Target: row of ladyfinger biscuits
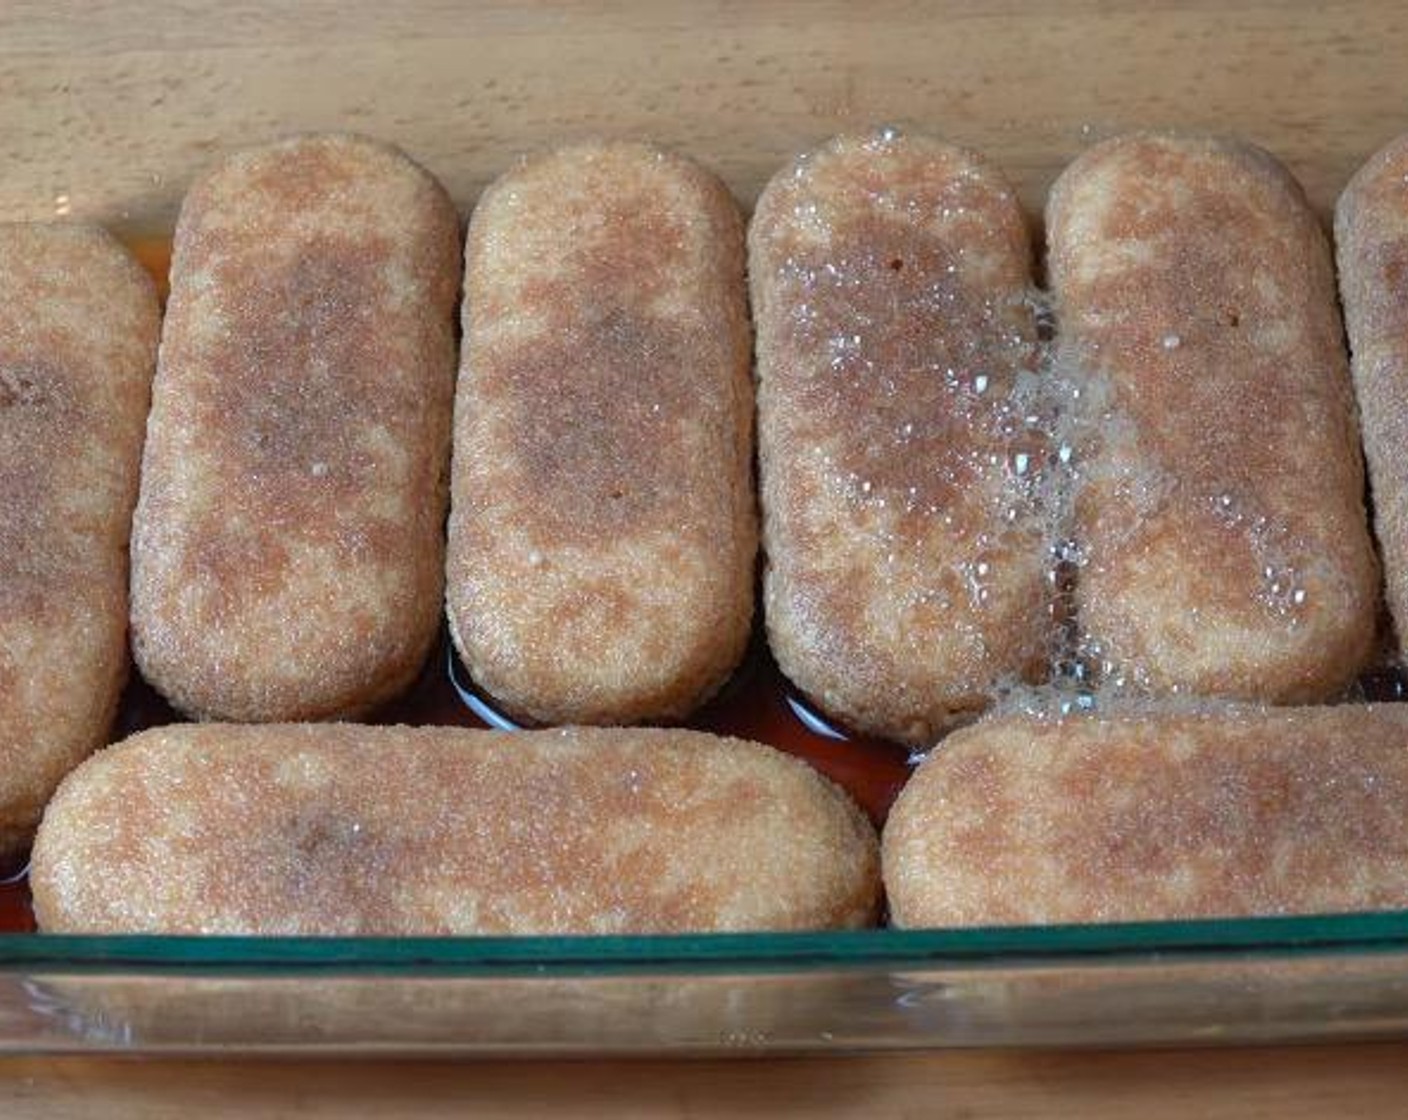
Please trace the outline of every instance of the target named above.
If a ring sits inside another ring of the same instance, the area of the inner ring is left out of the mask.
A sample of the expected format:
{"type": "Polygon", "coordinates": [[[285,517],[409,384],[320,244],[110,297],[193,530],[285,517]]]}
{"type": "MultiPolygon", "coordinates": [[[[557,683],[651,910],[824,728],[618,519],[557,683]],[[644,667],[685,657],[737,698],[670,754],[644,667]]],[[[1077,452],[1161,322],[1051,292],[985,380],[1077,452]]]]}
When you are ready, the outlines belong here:
{"type": "MultiPolygon", "coordinates": [[[[1027,517],[1018,518],[1014,529],[996,514],[1000,506],[1011,505],[1003,472],[984,471],[984,463],[1001,464],[1006,472],[1011,432],[1003,430],[1017,396],[1010,391],[1028,359],[1030,339],[1023,335],[1019,302],[1012,297],[1026,284],[1024,234],[1017,258],[1003,252],[1014,247],[1010,236],[1016,211],[1004,187],[970,157],[923,141],[903,141],[896,138],[851,143],[839,142],[783,175],[762,202],[755,225],[755,263],[766,262],[768,249],[789,248],[775,275],[754,267],[755,302],[759,308],[764,494],[768,506],[770,546],[789,531],[802,538],[798,547],[769,547],[774,570],[769,580],[769,620],[781,661],[819,699],[855,722],[922,739],[942,727],[953,709],[974,707],[971,703],[950,704],[974,681],[962,669],[973,668],[973,649],[978,651],[976,686],[980,705],[1012,650],[1002,639],[1015,634],[1018,643],[1030,642],[1032,603],[1009,597],[1005,612],[992,604],[1001,600],[1007,571],[1016,569],[1021,593],[1040,551],[1023,534],[1031,535],[1027,517]],[[984,575],[982,568],[1003,570],[969,597],[970,615],[921,568],[928,561],[979,542],[982,555],[964,575],[984,575]],[[897,630],[903,653],[921,654],[925,642],[938,647],[938,669],[927,682],[920,664],[917,688],[901,659],[885,663],[887,630],[893,636],[897,630]],[[873,554],[876,539],[899,551],[919,580],[865,584],[878,559],[873,554]],[[854,704],[806,680],[809,660],[834,676],[838,667],[860,681],[862,688],[854,704]],[[947,359],[972,381],[949,399],[923,396],[936,377],[934,363],[947,359]],[[859,431],[863,439],[843,435],[829,447],[825,425],[816,426],[814,441],[796,439],[799,430],[827,415],[842,420],[862,416],[859,431]],[[902,726],[869,718],[878,709],[882,720],[930,702],[935,691],[948,706],[933,723],[911,722],[902,726]],[[904,474],[927,460],[906,444],[916,424],[927,425],[931,466],[938,450],[938,483],[922,474],[904,474]],[[802,462],[810,451],[821,459],[819,471],[768,471],[769,446],[802,462]],[[985,396],[978,378],[993,382],[986,400],[1001,402],[985,417],[961,399],[985,396]],[[916,500],[906,514],[888,523],[886,497],[916,500]],[[786,653],[788,635],[801,634],[801,655],[794,668],[786,653]],[[864,411],[857,411],[879,398],[879,424],[864,424],[864,411]],[[846,464],[839,502],[831,450],[846,464]],[[875,281],[889,274],[906,285],[877,293],[875,281]],[[946,223],[956,215],[954,228],[932,237],[935,214],[946,223]],[[921,532],[942,523],[942,530],[914,539],[908,523],[920,522],[921,532]],[[801,559],[804,570],[789,575],[781,570],[786,559],[801,559]],[[793,193],[797,181],[811,181],[811,194],[798,200],[793,193]],[[772,226],[767,220],[769,200],[782,199],[772,226]],[[984,445],[980,433],[995,429],[994,447],[984,445]],[[779,390],[774,408],[766,403],[769,385],[779,390]],[[863,539],[858,549],[848,549],[847,533],[863,539]],[[945,403],[960,415],[958,425],[943,413],[945,403]],[[826,380],[807,376],[821,369],[838,375],[826,380]],[[770,481],[779,480],[776,501],[769,501],[770,481]],[[768,310],[783,309],[770,330],[768,310]],[[769,361],[768,342],[784,360],[769,361]],[[880,614],[880,633],[867,632],[880,614]],[[777,437],[769,439],[769,421],[775,422],[777,437]],[[867,608],[857,612],[851,601],[859,599],[867,608]],[[866,374],[875,373],[879,383],[867,383],[866,374]],[[821,561],[806,572],[805,561],[821,561]],[[909,376],[912,386],[894,384],[909,376]]],[[[165,592],[174,599],[155,621],[170,626],[175,620],[177,642],[165,642],[175,682],[163,681],[160,669],[143,658],[141,578],[135,579],[134,639],[143,668],[180,703],[198,714],[223,714],[181,695],[181,682],[228,693],[252,686],[257,702],[271,694],[287,702],[289,676],[295,703],[306,703],[308,682],[337,684],[338,660],[317,640],[335,617],[349,624],[336,653],[370,651],[378,664],[397,666],[394,650],[388,655],[377,620],[393,619],[393,626],[415,614],[415,593],[389,603],[383,596],[395,563],[385,562],[397,550],[386,543],[419,540],[427,519],[396,522],[395,511],[423,512],[426,503],[414,501],[433,492],[405,449],[435,444],[424,410],[397,408],[395,386],[377,379],[387,368],[412,369],[409,385],[414,390],[417,368],[433,367],[438,338],[424,305],[434,304],[434,285],[415,264],[429,260],[434,267],[433,239],[392,257],[389,271],[396,277],[388,294],[364,274],[369,263],[382,264],[388,240],[382,236],[367,242],[367,221],[389,227],[393,213],[414,231],[437,223],[405,223],[406,209],[434,214],[435,206],[414,208],[414,188],[434,191],[421,176],[406,177],[400,195],[377,183],[364,162],[385,162],[385,151],[360,142],[307,140],[291,146],[308,165],[303,180],[269,151],[238,159],[197,188],[184,213],[173,274],[173,301],[163,342],[163,363],[149,439],[142,502],[158,510],[149,547],[141,547],[143,518],[138,512],[138,569],[145,556],[157,567],[174,562],[178,578],[165,580],[165,592]],[[339,503],[330,511],[307,497],[304,472],[313,479],[350,476],[352,486],[322,497],[339,503]],[[285,241],[297,245],[273,283],[259,273],[285,241]],[[233,636],[227,627],[249,621],[251,609],[273,598],[273,608],[255,626],[233,636]],[[164,388],[179,380],[170,369],[186,369],[189,381],[171,394],[165,423],[158,423],[164,388]],[[300,372],[294,383],[281,386],[267,379],[268,370],[292,367],[300,372]],[[347,572],[348,560],[371,558],[364,581],[347,572]],[[336,198],[339,206],[314,213],[299,209],[324,197],[336,198]],[[367,500],[350,518],[340,517],[351,495],[367,500]],[[383,408],[367,400],[390,389],[392,400],[383,408]],[[364,508],[381,509],[379,524],[367,525],[364,508]],[[163,455],[172,466],[165,474],[150,469],[163,455]],[[289,545],[305,548],[291,565],[287,554],[289,545]],[[317,608],[311,632],[306,626],[309,602],[317,608]],[[178,310],[184,292],[191,308],[182,318],[178,310]],[[295,644],[285,655],[279,651],[286,634],[295,644]],[[355,187],[375,195],[373,202],[358,198],[355,187]],[[356,377],[338,376],[349,372],[368,375],[364,385],[356,377]],[[369,601],[360,601],[355,593],[368,591],[369,601]],[[367,406],[367,416],[348,406],[367,406]],[[286,227],[297,229],[298,237],[289,237],[286,227]]],[[[478,382],[471,415],[483,420],[468,446],[486,453],[468,458],[498,483],[506,500],[498,502],[492,487],[477,491],[491,508],[482,512],[479,545],[508,568],[515,556],[528,566],[494,585],[495,564],[469,565],[469,584],[487,583],[504,611],[478,616],[502,639],[506,616],[511,632],[515,613],[538,613],[529,626],[507,637],[509,675],[521,669],[553,625],[586,613],[587,625],[582,628],[584,639],[597,645],[589,653],[600,653],[603,633],[621,615],[639,614],[623,597],[681,565],[687,582],[692,570],[712,567],[707,551],[681,549],[678,537],[690,544],[688,531],[672,532],[669,520],[652,526],[649,515],[661,502],[641,499],[642,473],[660,468],[661,443],[649,433],[650,417],[664,414],[678,440],[681,404],[687,421],[701,418],[671,394],[669,378],[650,387],[661,397],[635,401],[642,406],[622,424],[618,413],[590,415],[585,426],[597,439],[582,437],[582,400],[601,411],[603,405],[621,404],[622,360],[698,358],[701,353],[718,355],[726,383],[729,357],[737,358],[738,331],[721,331],[722,344],[711,352],[703,336],[723,322],[746,328],[734,300],[734,318],[730,319],[726,269],[718,287],[723,308],[699,320],[688,303],[710,284],[669,289],[671,280],[681,280],[680,268],[666,249],[680,245],[709,257],[709,236],[720,232],[706,225],[705,245],[690,246],[679,230],[636,198],[605,215],[602,197],[623,190],[632,171],[648,164],[667,168],[676,191],[680,180],[705,183],[711,195],[723,195],[692,167],[637,149],[586,153],[586,165],[609,164],[603,179],[582,174],[583,152],[565,153],[566,168],[549,160],[498,185],[478,211],[471,229],[463,387],[478,382]],[[565,535],[569,562],[565,582],[554,549],[534,547],[534,541],[509,541],[506,551],[495,552],[499,541],[484,542],[483,525],[509,537],[537,514],[544,519],[530,528],[546,528],[554,546],[565,535]],[[571,540],[574,529],[580,529],[584,505],[590,522],[607,523],[626,543],[589,575],[590,591],[574,582],[591,560],[603,561],[600,539],[571,540]],[[581,398],[547,389],[523,371],[560,369],[567,360],[586,370],[588,382],[599,381],[581,398]],[[541,611],[545,596],[523,592],[535,568],[555,569],[547,587],[568,585],[567,594],[541,611]],[[523,445],[512,442],[541,413],[549,436],[523,455],[523,445]],[[515,241],[513,220],[494,221],[490,204],[498,196],[509,211],[526,212],[521,241],[515,241]],[[592,283],[626,292],[606,308],[583,300],[592,283]],[[585,254],[562,250],[563,239],[596,229],[599,239],[585,254]],[[539,221],[557,205],[571,215],[566,228],[539,221]],[[567,491],[566,512],[553,519],[550,499],[567,491]],[[583,479],[592,502],[562,484],[583,479]],[[591,450],[605,445],[623,452],[607,461],[591,450]],[[486,263],[476,299],[475,259],[486,263]],[[567,259],[567,266],[550,268],[553,252],[567,259]],[[481,257],[475,258],[476,227],[483,239],[481,257]],[[619,507],[625,514],[614,523],[608,514],[619,507]],[[651,312],[643,326],[637,313],[644,307],[651,312]],[[476,330],[482,361],[474,362],[476,330]],[[676,265],[651,275],[651,265],[676,265]],[[624,567],[630,579],[611,581],[624,567]],[[529,188],[538,172],[537,195],[529,188]],[[607,425],[607,438],[601,438],[600,425],[607,425]],[[611,156],[626,159],[613,167],[611,156]]],[[[1288,541],[1305,550],[1301,525],[1289,530],[1275,516],[1277,502],[1262,493],[1247,496],[1275,471],[1252,472],[1251,481],[1238,480],[1236,506],[1229,512],[1226,474],[1215,504],[1216,515],[1239,529],[1257,566],[1288,541]],[[1248,502],[1264,501],[1248,513],[1248,502]]],[[[1242,149],[1154,140],[1131,142],[1138,161],[1170,155],[1190,179],[1224,179],[1238,166],[1259,164],[1242,149]],[[1199,156],[1210,158],[1212,169],[1198,168],[1199,156]]],[[[581,683],[582,651],[550,645],[541,664],[551,684],[581,683]]],[[[651,605],[665,601],[659,617],[674,623],[677,634],[699,599],[652,592],[651,605]]],[[[628,687],[642,675],[629,659],[587,658],[628,687]]],[[[1158,329],[1158,323],[1136,322],[1153,307],[1154,318],[1170,304],[1158,299],[1134,300],[1124,320],[1134,320],[1145,334],[1158,329]]],[[[730,435],[746,449],[747,422],[694,424],[712,434],[730,435]]],[[[1114,486],[1097,512],[1124,497],[1121,474],[1129,468],[1116,464],[1103,470],[1114,486]]],[[[1254,307],[1253,322],[1268,319],[1274,337],[1289,317],[1274,308],[1254,307]]],[[[1313,426],[1275,443],[1304,453],[1316,434],[1313,426]]],[[[1187,543],[1178,538],[1190,528],[1176,517],[1157,534],[1180,548],[1187,543]]],[[[700,478],[684,478],[684,486],[666,497],[688,501],[701,485],[700,478]]],[[[1252,654],[1266,643],[1256,626],[1241,626],[1252,654]]],[[[1193,435],[1174,451],[1185,451],[1207,419],[1206,410],[1189,417],[1193,435]]],[[[1153,590],[1179,570],[1176,562],[1154,568],[1153,590]]],[[[1352,461],[1353,432],[1347,441],[1330,441],[1329,451],[1352,461]]],[[[1168,215],[1141,214],[1146,226],[1168,233],[1168,215]]],[[[1248,676],[1236,649],[1221,651],[1244,680],[1248,676]]],[[[661,628],[646,624],[644,640],[653,641],[657,666],[661,628]]],[[[1246,605],[1246,587],[1233,585],[1232,612],[1246,605]]],[[[1279,340],[1281,353],[1300,353],[1302,339],[1279,340]]],[[[1304,625],[1304,612],[1290,612],[1292,630],[1315,630],[1304,625]]],[[[677,484],[692,463],[697,468],[698,450],[682,471],[662,472],[677,484]]],[[[299,715],[344,714],[349,708],[336,704],[328,711],[298,711],[299,715]]],[[[1336,524],[1309,543],[1336,542],[1336,524]]],[[[1241,405],[1218,417],[1236,428],[1241,405]]],[[[493,670],[468,659],[479,677],[491,679],[493,670]]],[[[1330,673],[1343,672],[1343,659],[1327,659],[1330,673]]],[[[1310,494],[1312,512],[1320,510],[1325,494],[1310,494]]],[[[411,592],[423,585],[421,570],[411,573],[411,592]]],[[[364,688],[357,696],[360,705],[376,701],[364,688]]],[[[1121,371],[1116,361],[1113,379],[1123,372],[1137,378],[1142,370],[1121,371]]],[[[1304,303],[1314,310],[1315,283],[1304,303]]],[[[1347,537],[1347,551],[1351,562],[1356,541],[1347,537]]],[[[1184,278],[1194,291],[1203,277],[1184,278]]],[[[1307,360],[1327,357],[1311,347],[1307,360]]],[[[1305,487],[1294,488],[1294,498],[1305,498],[1305,487]]],[[[1302,388],[1291,376],[1282,387],[1302,388]]],[[[1268,395],[1257,383],[1249,395],[1268,395]]],[[[1193,240],[1186,229],[1178,247],[1193,240]]],[[[1168,346],[1169,334],[1158,338],[1163,350],[1168,346]]],[[[716,237],[717,245],[728,247],[728,237],[716,237]]],[[[746,631],[746,597],[740,614],[746,631]]],[[[423,551],[402,547],[402,556],[423,551]]],[[[1147,521],[1149,510],[1132,511],[1147,521]]],[[[420,658],[410,656],[408,674],[420,658]]],[[[457,472],[467,457],[457,454],[457,472]]],[[[1315,587],[1312,602],[1324,601],[1315,587]]],[[[1217,221],[1228,220],[1212,206],[1217,221]]],[[[1214,658],[1214,672],[1225,668],[1214,658]]]]}
{"type": "Polygon", "coordinates": [[[1028,229],[1012,191],[976,157],[929,141],[888,135],[826,147],[769,186],[753,218],[751,265],[758,339],[760,453],[768,567],[766,612],[773,649],[784,672],[831,712],[868,731],[921,744],[989,706],[1001,685],[1043,682],[1063,657],[1086,683],[1137,694],[1210,696],[1287,703],[1323,700],[1342,691],[1364,666],[1374,641],[1379,577],[1363,502],[1363,471],[1329,247],[1297,184],[1270,156],[1233,141],[1151,136],[1118,138],[1087,151],[1056,181],[1047,207],[1048,275],[1058,326],[1054,344],[1041,346],[1028,229]]]}
{"type": "MultiPolygon", "coordinates": [[[[1237,144],[1142,137],[1099,146],[1066,173],[1051,199],[1052,274],[1079,377],[1038,379],[1094,403],[1071,407],[1030,375],[1039,360],[1026,229],[1010,190],[976,157],[927,140],[889,136],[835,142],[778,176],[761,200],[752,230],[769,631],[783,668],[830,711],[862,729],[922,743],[989,702],[996,682],[1050,671],[1049,537],[1067,532],[1082,555],[1075,611],[1114,676],[1132,666],[1152,689],[1289,701],[1329,696],[1359,670],[1372,639],[1376,573],[1360,502],[1357,444],[1325,246],[1293,183],[1270,159],[1237,144]]],[[[190,715],[246,720],[319,718],[363,712],[404,685],[422,661],[437,622],[453,360],[450,318],[458,274],[454,210],[435,184],[400,156],[366,142],[325,136],[238,155],[194,188],[182,213],[134,534],[133,643],[144,674],[190,715]]],[[[683,716],[730,672],[748,632],[755,536],[749,474],[752,410],[740,224],[724,189],[695,166],[648,149],[622,145],[569,150],[516,171],[485,193],[470,228],[449,557],[450,624],[477,680],[514,714],[545,722],[623,722],[683,716]]],[[[93,328],[133,380],[154,339],[150,299],[135,276],[108,302],[137,308],[121,340],[98,317],[93,328]]],[[[85,434],[51,410],[29,408],[36,459],[85,434]]],[[[74,231],[13,231],[12,257],[49,257],[74,231]]],[[[13,268],[14,318],[24,319],[32,276],[13,268]]],[[[56,353],[33,339],[15,347],[17,367],[56,353]]],[[[145,410],[145,394],[128,383],[122,404],[131,418],[145,410]]],[[[135,455],[131,424],[112,445],[135,455]]]]}
{"type": "Polygon", "coordinates": [[[907,928],[1320,913],[1408,907],[1408,706],[1342,706],[1191,713],[994,719],[954,734],[913,776],[887,820],[881,860],[871,826],[845,796],[802,762],[765,747],[690,731],[582,728],[518,733],[350,725],[183,725],[146,732],[98,754],[68,777],[47,810],[36,841],[30,878],[38,922],[48,932],[369,935],[626,933],[858,927],[875,921],[882,877],[893,924],[907,928]]]}

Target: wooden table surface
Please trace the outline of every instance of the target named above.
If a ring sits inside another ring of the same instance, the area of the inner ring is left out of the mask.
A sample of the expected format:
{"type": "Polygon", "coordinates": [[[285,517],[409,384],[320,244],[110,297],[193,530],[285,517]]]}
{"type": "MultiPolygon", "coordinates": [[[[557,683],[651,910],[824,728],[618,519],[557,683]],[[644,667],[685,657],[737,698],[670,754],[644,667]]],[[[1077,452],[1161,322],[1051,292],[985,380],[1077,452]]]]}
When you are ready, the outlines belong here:
{"type": "Polygon", "coordinates": [[[223,152],[303,129],[353,129],[398,143],[440,177],[465,212],[484,185],[522,153],[590,135],[645,137],[679,148],[719,172],[746,205],[790,156],[840,131],[894,124],[979,148],[1005,170],[1034,214],[1060,168],[1093,140],[1130,128],[1168,127],[1233,133],[1264,145],[1288,163],[1323,213],[1359,163],[1408,124],[1408,9],[1398,0],[876,0],[611,0],[522,4],[507,0],[191,0],[172,6],[145,0],[6,0],[0,7],[0,136],[8,157],[0,184],[0,218],[82,217],[130,236],[169,232],[186,186],[223,152]]]}
{"type": "Polygon", "coordinates": [[[0,1061],[0,1118],[22,1120],[101,1116],[106,1120],[183,1120],[256,1115],[274,1117],[483,1117],[594,1116],[619,1118],[848,1116],[1003,1117],[1066,1115],[1090,1120],[1137,1115],[1142,1120],[1265,1116],[1288,1120],[1325,1117],[1402,1117],[1408,1109],[1408,1043],[1355,1046],[1134,1052],[961,1052],[767,1061],[510,1063],[161,1062],[66,1059],[0,1061]]]}

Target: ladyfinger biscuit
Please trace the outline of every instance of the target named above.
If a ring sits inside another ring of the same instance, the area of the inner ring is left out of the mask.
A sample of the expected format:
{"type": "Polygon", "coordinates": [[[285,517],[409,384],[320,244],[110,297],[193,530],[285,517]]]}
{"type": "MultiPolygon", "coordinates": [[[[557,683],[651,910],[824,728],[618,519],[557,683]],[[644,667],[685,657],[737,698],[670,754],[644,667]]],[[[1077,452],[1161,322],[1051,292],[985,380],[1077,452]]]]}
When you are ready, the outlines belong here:
{"type": "Polygon", "coordinates": [[[127,672],[127,546],[159,328],[159,310],[153,283],[139,265],[103,231],[79,225],[0,225],[0,542],[0,868],[21,858],[47,801],[63,776],[105,740],[127,672]]]}
{"type": "Polygon", "coordinates": [[[1377,570],[1364,509],[1362,468],[1328,246],[1297,184],[1268,154],[1234,141],[1135,134],[1095,146],[1066,170],[1053,189],[1048,208],[1049,260],[1064,353],[1090,408],[1091,442],[1075,504],[1074,535],[1084,556],[1074,593],[1087,653],[1109,682],[1156,694],[1186,692],[1279,702],[1325,699],[1348,684],[1364,664],[1374,640],[1377,570]]]}
{"type": "Polygon", "coordinates": [[[570,147],[526,164],[492,184],[477,205],[467,236],[463,358],[457,395],[446,603],[453,637],[475,681],[512,714],[545,723],[623,723],[684,716],[719,687],[740,659],[750,630],[757,529],[751,478],[752,401],[741,220],[723,184],[693,163],[640,144],[612,143],[570,147]]]}
{"type": "Polygon", "coordinates": [[[436,634],[443,583],[443,525],[454,364],[453,312],[458,276],[456,213],[435,180],[394,149],[353,136],[315,134],[236,154],[195,185],[182,205],[133,540],[133,644],[141,672],[179,709],[196,717],[252,721],[338,717],[362,712],[399,691],[418,671],[436,634]]]}
{"type": "Polygon", "coordinates": [[[1387,604],[1395,624],[1400,654],[1408,655],[1408,462],[1403,453],[1408,444],[1408,181],[1408,138],[1405,134],[1380,151],[1354,177],[1338,202],[1335,224],[1340,286],[1352,355],[1351,366],[1373,499],[1375,527],[1385,575],[1387,604]]]}
{"type": "Polygon", "coordinates": [[[795,162],[764,189],[750,227],[750,275],[757,332],[759,443],[765,554],[765,611],[770,645],[784,673],[818,704],[856,729],[920,743],[985,708],[1000,684],[1041,677],[1050,619],[1044,590],[1042,543],[1031,500],[1044,457],[1028,431],[1036,352],[1028,234],[1017,200],[997,172],[973,154],[929,139],[886,133],[870,137],[840,137],[795,162]]]}
{"type": "Polygon", "coordinates": [[[984,723],[947,739],[916,772],[893,808],[884,833],[884,875],[893,922],[906,927],[959,926],[1225,917],[1403,908],[1408,900],[1408,705],[1382,705],[1088,717],[1046,721],[1019,717],[984,723]]]}
{"type": "Polygon", "coordinates": [[[799,760],[761,745],[689,731],[578,729],[520,733],[327,725],[180,725],[144,732],[99,755],[69,778],[50,805],[35,845],[31,875],[37,919],[45,931],[356,935],[605,933],[851,927],[871,922],[878,899],[878,846],[869,823],[846,795],[799,760]]]}

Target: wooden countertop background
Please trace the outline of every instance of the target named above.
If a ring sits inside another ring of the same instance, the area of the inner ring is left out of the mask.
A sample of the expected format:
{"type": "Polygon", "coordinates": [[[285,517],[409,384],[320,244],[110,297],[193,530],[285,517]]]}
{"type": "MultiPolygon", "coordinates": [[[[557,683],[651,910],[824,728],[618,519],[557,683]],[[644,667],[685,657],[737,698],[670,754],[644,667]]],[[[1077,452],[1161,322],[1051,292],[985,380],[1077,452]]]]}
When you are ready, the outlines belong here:
{"type": "Polygon", "coordinates": [[[613,1120],[672,1118],[909,1117],[973,1120],[1058,1115],[1090,1120],[1135,1116],[1142,1120],[1215,1120],[1264,1116],[1285,1120],[1403,1116],[1408,1109],[1408,1045],[1378,1044],[1361,1046],[1166,1052],[1068,1053],[943,1052],[930,1054],[763,1061],[560,1063],[259,1063],[96,1061],[84,1059],[0,1061],[0,1115],[9,1120],[62,1120],[94,1116],[109,1120],[184,1120],[255,1116],[308,1120],[357,1116],[386,1120],[415,1117],[537,1118],[547,1116],[609,1117],[613,1120]]]}
{"type": "MultiPolygon", "coordinates": [[[[938,134],[982,149],[1007,170],[1034,211],[1060,166],[1088,142],[1127,127],[1175,127],[1239,133],[1283,157],[1324,211],[1359,161],[1408,125],[1408,6],[1395,2],[1266,3],[1257,0],[869,3],[842,0],[691,3],[681,0],[518,5],[507,0],[311,0],[301,3],[9,0],[0,7],[0,218],[89,217],[132,237],[168,231],[189,179],[223,151],[298,129],[355,128],[398,142],[445,180],[462,208],[520,152],[585,135],[645,135],[678,147],[720,170],[745,203],[790,154],[839,130],[887,123],[938,134]]],[[[510,1064],[171,1063],[25,1059],[0,1061],[0,1117],[337,1116],[459,1115],[472,1103],[482,1115],[740,1116],[853,1115],[1019,1116],[1055,1111],[1084,1116],[1334,1116],[1403,1114],[1408,1047],[1366,1047],[1111,1054],[950,1053],[777,1062],[510,1064]]]]}
{"type": "Polygon", "coordinates": [[[1060,167],[1091,140],[1131,127],[1170,127],[1232,132],[1262,144],[1285,159],[1324,208],[1356,164],[1408,124],[1408,8],[1394,0],[1312,3],[1259,0],[939,0],[927,3],[898,0],[608,0],[523,4],[507,0],[224,0],[189,0],[177,6],[142,0],[8,0],[0,6],[0,218],[82,215],[139,234],[168,229],[189,180],[222,152],[299,129],[358,129],[399,143],[441,177],[463,209],[518,153],[589,135],[649,137],[679,147],[720,171],[746,204],[790,155],[840,130],[890,124],[934,133],[983,150],[1008,172],[1034,210],[1060,167]]]}

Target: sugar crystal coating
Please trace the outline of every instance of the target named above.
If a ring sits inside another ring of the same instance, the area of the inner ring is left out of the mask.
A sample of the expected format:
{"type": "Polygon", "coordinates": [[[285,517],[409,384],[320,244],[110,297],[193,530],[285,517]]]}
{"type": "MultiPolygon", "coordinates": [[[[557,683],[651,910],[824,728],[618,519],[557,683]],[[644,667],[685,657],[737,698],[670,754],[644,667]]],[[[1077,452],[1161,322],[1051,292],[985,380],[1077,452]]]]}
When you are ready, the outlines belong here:
{"type": "Polygon", "coordinates": [[[1044,422],[1027,229],[1014,195],[994,170],[969,152],[887,129],[872,136],[837,138],[776,176],[760,199],[750,230],[750,272],[757,323],[760,467],[767,558],[765,602],[770,642],[784,672],[824,709],[861,730],[921,743],[984,708],[1004,681],[1041,678],[1049,645],[1043,495],[1052,446],[1044,422]]]}
{"type": "Polygon", "coordinates": [[[182,710],[197,717],[248,720],[312,719],[355,714],[394,694],[418,671],[436,634],[443,574],[442,540],[453,372],[452,309],[459,277],[455,208],[434,179],[395,150],[359,137],[312,134],[236,154],[195,184],[185,200],[175,238],[172,279],[133,538],[132,646],[142,674],[182,710]]]}
{"type": "Polygon", "coordinates": [[[1408,137],[1399,137],[1370,159],[1353,178],[1338,203],[1335,226],[1340,285],[1352,355],[1352,371],[1373,498],[1377,536],[1384,567],[1388,605],[1396,627],[1399,653],[1408,650],[1408,458],[1403,454],[1408,435],[1408,137]]]}
{"type": "Polygon", "coordinates": [[[1392,909],[1408,906],[1408,705],[1344,706],[1321,708],[1236,708],[1041,718],[1022,716],[987,721],[948,738],[910,780],[892,811],[884,833],[885,881],[893,923],[905,927],[1151,920],[1392,909]]]}
{"type": "Polygon", "coordinates": [[[690,161],[638,143],[587,143],[528,161],[490,186],[475,209],[467,239],[462,367],[457,397],[446,603],[452,632],[474,680],[516,716],[547,723],[625,723],[683,717],[720,687],[741,657],[750,633],[757,530],[751,471],[752,397],[741,218],[720,181],[690,161]]]}
{"type": "Polygon", "coordinates": [[[1363,504],[1363,474],[1328,245],[1296,182],[1268,154],[1233,141],[1136,134],[1103,143],[1084,154],[1057,181],[1048,204],[1049,265],[1067,377],[1084,388],[1082,418],[1089,445],[1073,502],[1072,538],[1081,556],[1074,594],[1085,664],[1104,683],[1138,693],[1215,695],[1285,703],[1328,698],[1349,685],[1372,652],[1378,577],[1363,504]]]}
{"type": "Polygon", "coordinates": [[[0,573],[0,871],[23,854],[47,800],[64,774],[105,740],[127,672],[127,541],[160,326],[155,287],[134,259],[101,230],[79,225],[0,225],[0,573]]]}
{"type": "Polygon", "coordinates": [[[147,731],[103,752],[70,778],[48,809],[35,848],[31,879],[39,924],[44,931],[321,935],[605,933],[852,927],[872,922],[878,898],[878,849],[873,829],[847,796],[801,761],[764,746],[690,731],[574,729],[514,733],[344,724],[243,726],[187,724],[147,731]]]}

